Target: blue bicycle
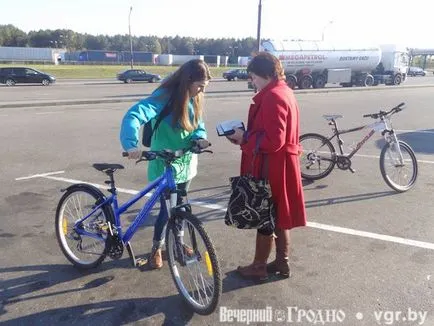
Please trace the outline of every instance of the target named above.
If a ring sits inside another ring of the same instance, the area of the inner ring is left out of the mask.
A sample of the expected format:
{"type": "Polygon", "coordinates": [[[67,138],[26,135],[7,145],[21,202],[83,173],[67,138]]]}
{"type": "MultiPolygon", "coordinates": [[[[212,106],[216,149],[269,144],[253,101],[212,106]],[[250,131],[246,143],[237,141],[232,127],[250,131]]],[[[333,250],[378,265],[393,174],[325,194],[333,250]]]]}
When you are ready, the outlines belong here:
{"type": "MultiPolygon", "coordinates": [[[[56,212],[55,226],[57,239],[64,255],[76,268],[87,269],[94,268],[101,264],[107,255],[114,260],[121,259],[125,246],[134,266],[139,267],[146,264],[146,259],[135,257],[130,241],[141,224],[146,220],[155,204],[159,202],[160,196],[164,196],[164,208],[169,217],[166,232],[166,249],[169,268],[177,289],[189,307],[199,314],[206,315],[214,312],[220,300],[222,289],[221,273],[218,259],[212,242],[199,219],[192,214],[189,203],[177,205],[177,197],[187,195],[176,189],[171,163],[188,152],[199,154],[205,152],[213,153],[205,148],[211,145],[207,140],[194,140],[189,148],[176,151],[165,150],[159,151],[143,151],[139,162],[160,159],[164,160],[166,167],[163,175],[149,184],[132,198],[122,205],[118,205],[114,176],[115,171],[124,168],[121,164],[93,164],[94,168],[106,174],[110,178],[105,183],[111,187],[107,190],[112,194],[107,197],[97,188],[89,184],[80,183],[68,187],[59,202],[56,212]],[[155,190],[145,204],[129,227],[123,232],[120,216],[151,190],[155,190]]],[[[123,156],[128,156],[124,151],[123,156]]]]}

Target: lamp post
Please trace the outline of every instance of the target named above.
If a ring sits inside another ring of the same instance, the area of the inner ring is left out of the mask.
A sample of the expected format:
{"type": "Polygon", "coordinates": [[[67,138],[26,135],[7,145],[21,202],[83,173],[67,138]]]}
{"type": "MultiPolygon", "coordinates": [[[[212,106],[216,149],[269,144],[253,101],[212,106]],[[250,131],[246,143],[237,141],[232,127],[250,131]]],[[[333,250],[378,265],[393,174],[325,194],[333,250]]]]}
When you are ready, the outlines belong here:
{"type": "Polygon", "coordinates": [[[130,44],[130,48],[131,64],[131,69],[133,69],[133,47],[132,43],[131,28],[131,22],[130,24],[131,18],[132,6],[130,7],[129,16],[129,32],[130,44]]]}
{"type": "Polygon", "coordinates": [[[329,21],[324,27],[322,33],[322,41],[324,41],[324,34],[325,30],[329,25],[333,24],[333,21],[329,21]]]}
{"type": "Polygon", "coordinates": [[[262,4],[262,0],[259,0],[258,9],[258,16],[257,33],[257,48],[258,52],[260,51],[260,47],[261,23],[261,18],[262,4]]]}

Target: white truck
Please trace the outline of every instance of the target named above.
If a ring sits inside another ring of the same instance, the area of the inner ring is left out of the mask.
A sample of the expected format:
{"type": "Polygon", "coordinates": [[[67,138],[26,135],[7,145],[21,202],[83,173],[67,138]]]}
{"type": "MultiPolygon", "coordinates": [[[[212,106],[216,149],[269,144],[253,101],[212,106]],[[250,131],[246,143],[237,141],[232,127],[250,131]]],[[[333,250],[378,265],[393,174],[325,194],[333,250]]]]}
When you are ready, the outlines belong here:
{"type": "Polygon", "coordinates": [[[271,40],[262,42],[260,50],[269,52],[278,57],[284,67],[287,83],[293,90],[297,85],[299,89],[322,88],[328,83],[339,84],[344,87],[359,86],[375,86],[379,84],[398,85],[406,79],[409,66],[409,55],[407,49],[394,45],[368,46],[357,46],[343,45],[337,46],[330,43],[310,41],[282,41],[271,40]]]}

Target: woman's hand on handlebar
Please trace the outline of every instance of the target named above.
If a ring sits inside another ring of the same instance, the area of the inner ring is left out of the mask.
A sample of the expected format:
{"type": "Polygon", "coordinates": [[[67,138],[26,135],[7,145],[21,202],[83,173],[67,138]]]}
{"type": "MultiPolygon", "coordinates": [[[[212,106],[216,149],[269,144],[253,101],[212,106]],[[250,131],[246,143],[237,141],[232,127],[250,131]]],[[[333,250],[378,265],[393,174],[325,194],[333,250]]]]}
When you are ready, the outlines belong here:
{"type": "Polygon", "coordinates": [[[140,159],[142,155],[142,151],[138,149],[132,149],[127,152],[128,154],[128,159],[132,159],[136,160],[140,159]]]}
{"type": "Polygon", "coordinates": [[[197,138],[199,139],[193,139],[191,143],[190,151],[194,153],[198,153],[209,152],[213,153],[210,151],[204,150],[212,145],[211,144],[208,140],[201,138],[197,138]]]}

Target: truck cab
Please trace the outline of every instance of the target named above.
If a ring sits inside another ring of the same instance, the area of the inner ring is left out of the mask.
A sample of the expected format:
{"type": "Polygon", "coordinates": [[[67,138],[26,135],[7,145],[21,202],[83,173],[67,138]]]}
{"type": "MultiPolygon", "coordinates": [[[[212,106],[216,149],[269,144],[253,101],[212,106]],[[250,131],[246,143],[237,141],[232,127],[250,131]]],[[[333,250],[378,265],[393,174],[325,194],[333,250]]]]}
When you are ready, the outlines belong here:
{"type": "Polygon", "coordinates": [[[382,82],[388,85],[398,85],[407,79],[407,74],[409,67],[409,54],[406,48],[396,45],[391,44],[387,45],[382,45],[380,46],[382,53],[381,61],[380,62],[373,74],[376,81],[374,85],[382,82]]]}

